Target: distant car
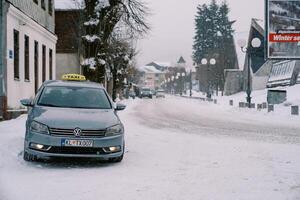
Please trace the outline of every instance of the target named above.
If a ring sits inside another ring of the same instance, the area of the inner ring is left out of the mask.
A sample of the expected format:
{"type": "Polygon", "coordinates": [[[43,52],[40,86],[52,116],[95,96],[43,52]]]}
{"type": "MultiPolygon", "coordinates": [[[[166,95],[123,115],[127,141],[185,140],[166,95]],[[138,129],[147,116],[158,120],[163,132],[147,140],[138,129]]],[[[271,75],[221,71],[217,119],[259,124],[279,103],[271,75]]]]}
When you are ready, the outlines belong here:
{"type": "Polygon", "coordinates": [[[28,117],[26,123],[26,129],[23,158],[27,161],[33,161],[39,158],[64,157],[83,157],[98,158],[114,162],[118,162],[122,161],[125,147],[124,138],[124,128],[116,112],[125,109],[125,105],[117,104],[115,107],[113,102],[102,85],[96,83],[85,81],[83,77],[79,75],[70,75],[63,81],[47,81],[42,85],[33,101],[26,99],[20,101],[23,105],[29,107],[28,117]]]}
{"type": "Polygon", "coordinates": [[[154,90],[151,90],[152,95],[156,95],[156,90],[152,89],[154,90]]]}
{"type": "Polygon", "coordinates": [[[129,91],[129,97],[130,97],[134,99],[135,99],[136,95],[137,94],[133,91],[129,91]]]}
{"type": "Polygon", "coordinates": [[[164,90],[157,90],[156,93],[156,98],[165,98],[164,90]]]}
{"type": "Polygon", "coordinates": [[[147,97],[152,99],[152,93],[150,88],[147,88],[145,87],[141,89],[140,94],[140,98],[142,98],[147,97]]]}

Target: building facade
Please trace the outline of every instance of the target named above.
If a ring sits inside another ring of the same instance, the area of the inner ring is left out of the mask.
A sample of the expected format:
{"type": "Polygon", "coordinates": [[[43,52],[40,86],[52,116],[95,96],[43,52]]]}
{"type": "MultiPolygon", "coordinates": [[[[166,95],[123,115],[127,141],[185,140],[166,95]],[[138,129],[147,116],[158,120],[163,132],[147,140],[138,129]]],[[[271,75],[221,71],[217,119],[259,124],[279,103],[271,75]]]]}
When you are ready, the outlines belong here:
{"type": "Polygon", "coordinates": [[[270,88],[280,86],[291,86],[296,84],[300,84],[300,61],[296,60],[285,60],[277,62],[274,63],[268,80],[267,87],[270,88]]]}
{"type": "Polygon", "coordinates": [[[158,89],[161,88],[161,84],[164,79],[165,79],[165,74],[164,72],[159,70],[155,68],[155,66],[148,65],[143,67],[139,70],[141,71],[143,75],[141,79],[140,85],[143,87],[147,87],[154,90],[154,89],[158,89]]]}
{"type": "Polygon", "coordinates": [[[250,86],[252,90],[258,90],[266,88],[266,87],[272,66],[272,63],[265,60],[265,53],[264,55],[265,45],[264,30],[260,23],[261,21],[252,18],[249,34],[248,36],[247,51],[245,54],[245,58],[249,56],[249,60],[246,58],[244,63],[240,63],[243,67],[242,71],[238,69],[234,70],[225,70],[225,84],[224,91],[225,95],[229,95],[237,93],[242,91],[246,91],[248,86],[248,71],[250,68],[250,86]],[[260,47],[256,48],[252,48],[251,42],[254,38],[258,38],[261,42],[260,47]],[[250,63],[247,62],[250,60],[250,63]],[[250,64],[250,67],[247,66],[250,64]],[[251,52],[251,54],[248,53],[251,52]]]}
{"type": "Polygon", "coordinates": [[[54,0],[35,0],[31,1],[11,0],[6,0],[1,2],[1,19],[2,25],[1,34],[1,42],[2,60],[0,80],[2,88],[0,96],[1,112],[2,117],[6,118],[10,118],[13,113],[23,111],[19,100],[26,98],[33,98],[40,85],[46,80],[55,79],[56,70],[55,61],[56,44],[57,38],[54,33],[54,0]]]}
{"type": "Polygon", "coordinates": [[[72,73],[81,74],[81,63],[80,58],[82,57],[80,54],[80,39],[81,41],[80,32],[80,22],[82,10],[78,9],[70,9],[62,8],[58,7],[55,11],[55,32],[58,38],[57,44],[56,63],[56,71],[57,69],[56,78],[60,79],[62,75],[68,73],[72,73]]]}

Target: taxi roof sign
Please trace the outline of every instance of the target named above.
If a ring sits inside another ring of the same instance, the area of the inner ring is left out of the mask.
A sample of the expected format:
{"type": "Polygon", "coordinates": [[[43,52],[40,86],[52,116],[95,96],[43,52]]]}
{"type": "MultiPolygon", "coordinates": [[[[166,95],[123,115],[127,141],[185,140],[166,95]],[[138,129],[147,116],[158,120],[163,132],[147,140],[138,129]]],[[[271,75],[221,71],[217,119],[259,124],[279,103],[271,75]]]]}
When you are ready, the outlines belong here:
{"type": "Polygon", "coordinates": [[[62,80],[67,81],[86,81],[86,80],[85,76],[78,74],[66,74],[62,76],[62,80]]]}

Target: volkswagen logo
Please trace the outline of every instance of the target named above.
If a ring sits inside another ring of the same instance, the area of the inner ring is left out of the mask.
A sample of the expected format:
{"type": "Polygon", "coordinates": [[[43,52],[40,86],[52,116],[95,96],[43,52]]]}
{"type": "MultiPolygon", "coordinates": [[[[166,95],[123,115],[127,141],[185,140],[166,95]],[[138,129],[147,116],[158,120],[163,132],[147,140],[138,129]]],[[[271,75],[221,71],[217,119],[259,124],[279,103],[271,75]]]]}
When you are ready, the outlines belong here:
{"type": "Polygon", "coordinates": [[[83,131],[79,128],[75,128],[73,132],[76,137],[80,137],[82,132],[83,131]]]}

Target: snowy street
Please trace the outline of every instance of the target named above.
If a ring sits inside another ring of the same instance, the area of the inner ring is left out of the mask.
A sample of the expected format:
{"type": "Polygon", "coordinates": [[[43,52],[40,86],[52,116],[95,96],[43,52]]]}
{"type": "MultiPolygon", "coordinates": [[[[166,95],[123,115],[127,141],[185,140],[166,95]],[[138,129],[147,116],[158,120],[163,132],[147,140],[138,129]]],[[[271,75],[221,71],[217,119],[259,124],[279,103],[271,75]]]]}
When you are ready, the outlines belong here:
{"type": "Polygon", "coordinates": [[[164,99],[139,99],[123,101],[127,106],[126,110],[119,114],[126,131],[126,152],[123,162],[116,164],[111,164],[78,160],[74,163],[70,160],[28,163],[22,160],[22,155],[26,116],[24,115],[15,120],[0,122],[0,200],[54,200],[68,199],[77,200],[102,199],[111,200],[168,199],[172,200],[225,199],[250,199],[300,199],[300,117],[281,118],[276,116],[253,112],[245,112],[236,108],[224,107],[195,100],[169,96],[164,99]]]}

